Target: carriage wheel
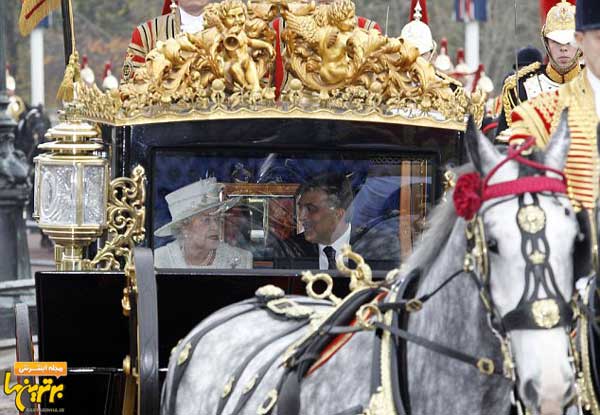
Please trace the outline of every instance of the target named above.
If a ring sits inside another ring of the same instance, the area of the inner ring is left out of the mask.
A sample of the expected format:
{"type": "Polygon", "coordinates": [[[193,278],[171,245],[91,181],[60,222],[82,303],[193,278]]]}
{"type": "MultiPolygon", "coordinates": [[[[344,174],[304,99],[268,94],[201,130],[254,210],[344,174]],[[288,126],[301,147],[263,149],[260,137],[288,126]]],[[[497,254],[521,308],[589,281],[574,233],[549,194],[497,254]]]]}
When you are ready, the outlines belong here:
{"type": "MultiPolygon", "coordinates": [[[[16,350],[16,361],[25,362],[30,362],[34,361],[34,350],[29,315],[29,310],[27,304],[21,303],[16,305],[14,309],[15,315],[15,328],[16,350]]],[[[34,414],[38,413],[36,406],[31,401],[28,397],[24,396],[23,397],[22,401],[25,407],[25,411],[20,413],[34,414]]],[[[35,383],[35,377],[19,377],[18,380],[21,384],[26,380],[26,378],[30,385],[35,383]]]]}
{"type": "Polygon", "coordinates": [[[131,414],[135,413],[134,405],[137,409],[137,414],[150,415],[159,415],[159,388],[158,331],[157,294],[152,251],[147,248],[134,248],[135,271],[128,273],[128,285],[126,289],[126,296],[124,308],[129,310],[130,350],[130,355],[125,358],[124,367],[127,378],[123,414],[131,414]]]}

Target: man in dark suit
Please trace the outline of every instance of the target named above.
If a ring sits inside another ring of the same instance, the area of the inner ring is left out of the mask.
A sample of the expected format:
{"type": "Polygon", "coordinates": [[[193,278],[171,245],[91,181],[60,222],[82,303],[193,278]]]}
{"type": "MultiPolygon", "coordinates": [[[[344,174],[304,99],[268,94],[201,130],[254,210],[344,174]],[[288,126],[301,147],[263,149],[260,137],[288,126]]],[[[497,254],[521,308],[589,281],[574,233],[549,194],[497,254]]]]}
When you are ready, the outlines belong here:
{"type": "Polygon", "coordinates": [[[353,193],[351,185],[345,176],[340,174],[323,174],[302,185],[297,191],[298,209],[298,219],[304,232],[282,241],[277,242],[275,268],[314,269],[336,269],[336,259],[341,253],[343,245],[350,244],[355,252],[359,254],[375,269],[390,269],[398,266],[400,253],[398,235],[397,218],[392,215],[382,218],[366,227],[355,227],[351,225],[353,193]]]}

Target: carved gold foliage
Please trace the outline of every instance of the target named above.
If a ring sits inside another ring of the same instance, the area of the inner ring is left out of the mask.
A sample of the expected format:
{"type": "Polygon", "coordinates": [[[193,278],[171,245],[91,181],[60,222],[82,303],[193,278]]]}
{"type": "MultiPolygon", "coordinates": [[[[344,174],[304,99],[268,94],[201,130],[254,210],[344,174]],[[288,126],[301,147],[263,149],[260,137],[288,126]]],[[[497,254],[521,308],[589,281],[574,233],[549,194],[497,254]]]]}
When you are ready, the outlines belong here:
{"type": "Polygon", "coordinates": [[[122,107],[122,103],[118,91],[110,91],[103,93],[94,83],[91,87],[79,81],[76,85],[77,96],[81,115],[87,118],[95,120],[102,120],[107,122],[114,123],[117,114],[122,107]]]}
{"type": "Polygon", "coordinates": [[[141,243],[145,237],[145,190],[146,178],[144,168],[137,165],[133,170],[131,178],[121,177],[114,179],[110,185],[109,198],[107,211],[108,219],[108,239],[103,248],[99,250],[96,256],[91,262],[91,266],[103,269],[120,269],[119,257],[124,260],[126,268],[133,266],[133,249],[136,243],[141,243]]]}
{"type": "Polygon", "coordinates": [[[430,124],[449,122],[464,124],[466,115],[473,113],[478,122],[483,118],[484,95],[477,92],[470,97],[458,82],[436,71],[431,64],[419,56],[418,49],[401,38],[385,37],[375,30],[368,31],[357,27],[354,3],[350,0],[334,0],[331,4],[297,3],[281,0],[266,0],[244,3],[239,0],[226,0],[220,3],[210,3],[205,12],[206,29],[194,34],[182,33],[171,39],[157,43],[157,47],[148,53],[145,65],[137,69],[131,78],[121,85],[118,92],[103,93],[95,87],[78,84],[78,96],[85,106],[84,115],[89,118],[119,124],[127,124],[135,120],[164,118],[173,119],[210,117],[215,114],[235,114],[245,110],[254,113],[267,110],[282,116],[331,112],[333,117],[368,117],[392,121],[402,118],[407,120],[428,119],[430,124]],[[277,102],[271,75],[274,70],[276,35],[271,26],[275,19],[284,19],[286,24],[281,36],[284,63],[290,75],[277,102]]]}

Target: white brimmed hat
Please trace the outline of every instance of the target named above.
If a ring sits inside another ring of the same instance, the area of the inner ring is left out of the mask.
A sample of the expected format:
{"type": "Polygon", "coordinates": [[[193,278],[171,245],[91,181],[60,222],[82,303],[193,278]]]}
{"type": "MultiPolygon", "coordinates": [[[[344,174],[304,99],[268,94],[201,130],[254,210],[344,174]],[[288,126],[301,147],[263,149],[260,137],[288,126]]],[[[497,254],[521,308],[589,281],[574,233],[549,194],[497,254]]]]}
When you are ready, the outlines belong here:
{"type": "Polygon", "coordinates": [[[210,178],[201,180],[178,189],[168,194],[165,198],[167,202],[172,221],[161,227],[154,232],[155,236],[164,237],[174,235],[174,229],[182,221],[204,211],[216,208],[218,214],[229,209],[237,203],[238,199],[230,199],[226,201],[221,201],[221,192],[225,186],[221,183],[217,183],[215,177],[210,178]]]}

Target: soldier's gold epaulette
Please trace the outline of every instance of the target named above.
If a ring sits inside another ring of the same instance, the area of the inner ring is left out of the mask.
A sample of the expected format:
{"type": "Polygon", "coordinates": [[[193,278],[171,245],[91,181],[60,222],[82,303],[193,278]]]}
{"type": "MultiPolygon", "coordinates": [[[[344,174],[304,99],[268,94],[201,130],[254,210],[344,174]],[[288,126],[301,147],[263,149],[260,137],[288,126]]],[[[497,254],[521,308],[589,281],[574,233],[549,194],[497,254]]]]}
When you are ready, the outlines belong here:
{"type": "Polygon", "coordinates": [[[559,109],[563,107],[560,95],[558,90],[550,92],[543,93],[517,107],[514,111],[516,120],[511,128],[514,134],[521,135],[533,135],[536,139],[538,146],[543,147],[548,143],[550,137],[551,127],[559,109]]]}
{"type": "Polygon", "coordinates": [[[517,87],[518,83],[518,80],[540,69],[542,64],[539,62],[535,62],[522,68],[515,74],[511,75],[505,80],[502,91],[502,102],[504,111],[508,126],[511,126],[510,114],[513,109],[520,104],[519,97],[519,92],[517,87]]]}

